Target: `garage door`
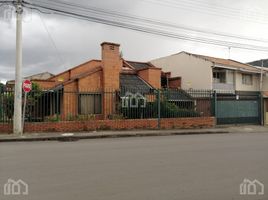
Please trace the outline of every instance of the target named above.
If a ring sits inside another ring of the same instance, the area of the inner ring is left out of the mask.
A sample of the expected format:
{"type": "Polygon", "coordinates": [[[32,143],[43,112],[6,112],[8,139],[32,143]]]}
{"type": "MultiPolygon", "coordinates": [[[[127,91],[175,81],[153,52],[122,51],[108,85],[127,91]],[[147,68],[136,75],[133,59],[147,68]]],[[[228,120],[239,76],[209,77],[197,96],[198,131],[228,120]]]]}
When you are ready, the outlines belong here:
{"type": "Polygon", "coordinates": [[[260,124],[261,118],[261,111],[260,113],[261,108],[260,103],[259,96],[247,96],[243,100],[243,95],[242,97],[241,95],[239,100],[227,98],[222,98],[218,99],[217,104],[216,114],[217,120],[217,124],[260,124]]]}

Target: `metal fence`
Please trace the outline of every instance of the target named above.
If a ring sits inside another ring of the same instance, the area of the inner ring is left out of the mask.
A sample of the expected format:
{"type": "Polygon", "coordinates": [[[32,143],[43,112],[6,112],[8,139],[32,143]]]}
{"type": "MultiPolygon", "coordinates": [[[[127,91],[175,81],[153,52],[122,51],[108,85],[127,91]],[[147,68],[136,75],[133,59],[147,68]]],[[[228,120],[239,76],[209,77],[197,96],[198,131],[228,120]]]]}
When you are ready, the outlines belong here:
{"type": "MultiPolygon", "coordinates": [[[[178,89],[160,90],[147,90],[142,89],[138,90],[131,90],[123,88],[119,91],[112,90],[100,91],[89,90],[80,92],[66,91],[62,90],[34,91],[28,93],[26,107],[25,121],[32,122],[50,122],[84,120],[107,119],[134,119],[163,118],[203,117],[214,116],[214,106],[213,108],[214,96],[213,91],[209,90],[182,90],[178,89]]],[[[2,92],[0,95],[0,123],[11,123],[13,119],[14,103],[14,92],[2,92]]]]}

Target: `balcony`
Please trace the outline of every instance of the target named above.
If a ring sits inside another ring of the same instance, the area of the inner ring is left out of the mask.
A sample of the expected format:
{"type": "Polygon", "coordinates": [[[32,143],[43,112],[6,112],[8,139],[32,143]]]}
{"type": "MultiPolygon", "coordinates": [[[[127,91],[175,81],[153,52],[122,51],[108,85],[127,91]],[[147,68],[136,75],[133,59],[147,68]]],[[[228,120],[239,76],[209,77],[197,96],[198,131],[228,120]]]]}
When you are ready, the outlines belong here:
{"type": "Polygon", "coordinates": [[[234,84],[226,83],[213,83],[213,89],[216,90],[235,90],[235,88],[234,84]]]}

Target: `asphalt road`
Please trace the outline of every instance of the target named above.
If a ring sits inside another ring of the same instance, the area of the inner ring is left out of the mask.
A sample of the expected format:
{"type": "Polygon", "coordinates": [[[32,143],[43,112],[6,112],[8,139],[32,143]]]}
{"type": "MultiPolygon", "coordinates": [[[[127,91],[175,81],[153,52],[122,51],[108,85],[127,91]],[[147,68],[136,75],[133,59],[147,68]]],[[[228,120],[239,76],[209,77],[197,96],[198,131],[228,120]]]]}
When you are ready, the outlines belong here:
{"type": "Polygon", "coordinates": [[[240,196],[238,187],[244,178],[259,180],[268,188],[268,134],[233,134],[211,135],[200,135],[152,137],[86,140],[74,142],[43,142],[21,143],[0,143],[0,200],[10,199],[45,200],[146,200],[241,200],[268,199],[268,190],[261,196],[240,196]],[[16,180],[21,179],[29,185],[29,196],[3,196],[3,186],[9,178],[16,180]]]}

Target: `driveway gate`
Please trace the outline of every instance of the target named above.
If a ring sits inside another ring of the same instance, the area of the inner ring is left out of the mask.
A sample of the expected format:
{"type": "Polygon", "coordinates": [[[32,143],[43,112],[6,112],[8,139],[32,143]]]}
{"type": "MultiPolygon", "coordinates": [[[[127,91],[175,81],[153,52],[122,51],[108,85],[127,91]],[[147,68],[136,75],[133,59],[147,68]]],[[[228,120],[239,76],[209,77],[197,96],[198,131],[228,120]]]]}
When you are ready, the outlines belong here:
{"type": "Polygon", "coordinates": [[[237,93],[229,94],[217,94],[216,109],[217,124],[261,124],[261,98],[260,93],[256,92],[235,92],[237,93]]]}

